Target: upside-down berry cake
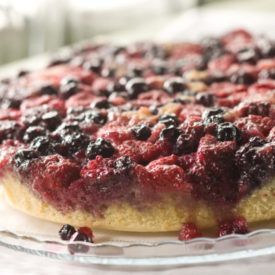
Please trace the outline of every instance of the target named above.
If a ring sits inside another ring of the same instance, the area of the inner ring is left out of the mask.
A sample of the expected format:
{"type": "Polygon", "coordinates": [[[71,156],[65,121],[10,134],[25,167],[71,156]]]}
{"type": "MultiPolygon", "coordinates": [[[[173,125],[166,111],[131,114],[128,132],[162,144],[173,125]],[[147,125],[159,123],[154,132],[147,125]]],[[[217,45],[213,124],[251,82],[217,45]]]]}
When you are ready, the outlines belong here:
{"type": "Polygon", "coordinates": [[[181,240],[201,235],[200,230],[206,228],[217,228],[219,235],[247,232],[247,223],[275,219],[275,43],[263,36],[255,37],[243,30],[237,30],[217,38],[205,38],[199,43],[171,43],[167,44],[139,43],[126,46],[92,45],[74,49],[69,57],[54,60],[44,69],[32,72],[22,71],[15,77],[2,80],[0,90],[0,177],[7,197],[12,206],[31,215],[56,222],[67,223],[77,226],[139,232],[160,232],[181,230],[181,240]]]}

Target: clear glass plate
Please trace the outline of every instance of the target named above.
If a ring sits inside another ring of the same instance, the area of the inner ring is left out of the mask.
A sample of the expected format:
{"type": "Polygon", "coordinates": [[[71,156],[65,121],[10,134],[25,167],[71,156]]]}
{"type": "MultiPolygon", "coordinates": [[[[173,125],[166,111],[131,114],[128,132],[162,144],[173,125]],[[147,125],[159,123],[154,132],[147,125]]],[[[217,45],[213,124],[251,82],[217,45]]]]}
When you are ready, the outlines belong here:
{"type": "Polygon", "coordinates": [[[231,235],[219,238],[199,238],[184,242],[179,241],[143,242],[136,243],[134,242],[123,242],[119,243],[107,242],[92,244],[80,242],[72,243],[61,241],[50,241],[40,240],[31,236],[20,236],[5,230],[0,231],[0,245],[23,252],[52,258],[69,260],[81,263],[87,263],[107,265],[149,265],[180,265],[201,264],[210,263],[268,255],[275,253],[275,230],[271,229],[265,229],[252,232],[246,235],[231,235]]]}

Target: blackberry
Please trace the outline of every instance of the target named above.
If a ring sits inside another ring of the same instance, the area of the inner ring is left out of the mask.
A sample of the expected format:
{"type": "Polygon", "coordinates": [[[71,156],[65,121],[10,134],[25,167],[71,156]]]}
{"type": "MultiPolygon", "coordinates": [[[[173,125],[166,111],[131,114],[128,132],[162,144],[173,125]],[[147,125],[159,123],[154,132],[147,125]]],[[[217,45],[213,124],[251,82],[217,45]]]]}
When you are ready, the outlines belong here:
{"type": "Polygon", "coordinates": [[[59,231],[59,235],[62,240],[70,240],[73,235],[76,231],[74,227],[68,224],[64,224],[66,225],[63,225],[59,231]]]}
{"type": "Polygon", "coordinates": [[[239,142],[241,138],[240,131],[237,127],[233,124],[229,122],[225,122],[217,125],[217,139],[220,141],[230,141],[234,140],[238,142],[239,142]]]}
{"type": "Polygon", "coordinates": [[[88,146],[86,151],[86,155],[89,159],[93,159],[98,155],[100,155],[104,157],[110,157],[114,154],[115,150],[111,143],[108,141],[102,138],[99,138],[95,141],[90,142],[88,146]]]}
{"type": "Polygon", "coordinates": [[[131,130],[135,137],[139,140],[147,140],[151,135],[151,130],[148,126],[144,125],[138,125],[140,126],[136,126],[131,129],[131,130]]]}

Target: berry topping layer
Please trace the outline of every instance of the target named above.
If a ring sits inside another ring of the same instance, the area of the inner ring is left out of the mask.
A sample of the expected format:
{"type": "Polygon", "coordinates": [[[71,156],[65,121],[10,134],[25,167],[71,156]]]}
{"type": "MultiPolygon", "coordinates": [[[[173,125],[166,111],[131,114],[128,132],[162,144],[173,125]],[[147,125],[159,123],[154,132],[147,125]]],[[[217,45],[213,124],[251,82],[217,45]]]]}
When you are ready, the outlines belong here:
{"type": "MultiPolygon", "coordinates": [[[[17,77],[1,80],[0,88],[0,176],[10,173],[16,174],[33,193],[62,212],[78,209],[88,211],[96,215],[104,215],[104,210],[112,203],[127,202],[142,211],[152,203],[170,195],[180,201],[202,201],[214,209],[232,209],[243,198],[270,181],[275,175],[275,43],[265,37],[255,37],[243,30],[237,30],[218,38],[208,37],[197,43],[160,44],[139,43],[126,46],[92,45],[74,49],[68,57],[54,60],[43,70],[19,73],[17,77]]],[[[220,223],[220,236],[231,232],[247,232],[243,218],[227,217],[235,223],[220,223]]],[[[201,235],[191,222],[182,229],[181,240],[201,235]]]]}

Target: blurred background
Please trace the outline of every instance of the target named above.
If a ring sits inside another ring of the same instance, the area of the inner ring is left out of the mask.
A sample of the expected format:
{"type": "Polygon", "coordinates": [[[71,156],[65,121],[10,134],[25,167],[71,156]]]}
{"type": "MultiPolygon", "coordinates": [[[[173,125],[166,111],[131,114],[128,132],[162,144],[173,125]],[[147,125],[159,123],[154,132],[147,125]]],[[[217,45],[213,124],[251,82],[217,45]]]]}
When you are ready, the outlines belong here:
{"type": "Polygon", "coordinates": [[[264,32],[275,37],[275,0],[171,0],[0,0],[0,64],[6,63],[39,54],[55,50],[65,45],[69,45],[87,39],[112,41],[116,43],[125,43],[137,40],[181,40],[196,39],[202,35],[209,34],[216,34],[237,27],[244,27],[257,32],[264,32]]]}

